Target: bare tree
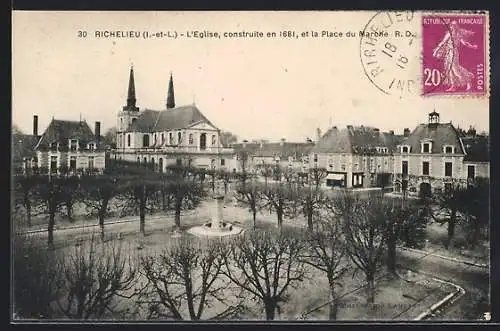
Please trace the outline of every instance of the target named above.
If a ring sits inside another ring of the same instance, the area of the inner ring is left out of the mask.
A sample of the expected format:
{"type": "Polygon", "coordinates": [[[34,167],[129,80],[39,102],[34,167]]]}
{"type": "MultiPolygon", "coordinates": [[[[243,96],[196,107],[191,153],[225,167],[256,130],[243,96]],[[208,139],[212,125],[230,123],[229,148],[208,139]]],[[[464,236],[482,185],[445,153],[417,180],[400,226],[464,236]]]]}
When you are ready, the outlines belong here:
{"type": "Polygon", "coordinates": [[[36,199],[36,181],[37,179],[29,168],[25,173],[19,174],[14,175],[14,201],[16,207],[23,207],[26,213],[26,218],[27,226],[30,227],[31,225],[32,211],[33,204],[36,199]]]}
{"type": "Polygon", "coordinates": [[[327,175],[327,171],[325,168],[319,167],[314,167],[309,170],[310,183],[317,189],[319,188],[324,179],[325,179],[327,175]]]}
{"type": "Polygon", "coordinates": [[[237,187],[235,197],[237,201],[244,204],[248,206],[252,214],[253,222],[253,228],[256,229],[256,217],[257,213],[262,207],[262,194],[261,194],[263,187],[257,183],[253,182],[249,184],[244,182],[237,187]]]}
{"type": "Polygon", "coordinates": [[[235,238],[231,246],[229,253],[223,256],[225,263],[224,274],[235,284],[262,302],[267,320],[273,320],[281,302],[286,302],[288,298],[288,290],[297,286],[302,282],[306,274],[305,264],[301,258],[306,242],[300,234],[283,231],[277,233],[252,231],[246,233],[242,236],[235,238]]]}
{"type": "Polygon", "coordinates": [[[262,198],[264,202],[264,207],[268,207],[270,210],[275,212],[277,217],[277,222],[278,228],[282,229],[283,218],[291,209],[294,205],[290,202],[293,201],[293,192],[291,186],[281,182],[268,185],[261,189],[262,198]]]}
{"type": "Polygon", "coordinates": [[[305,186],[299,184],[295,186],[293,201],[307,219],[307,225],[309,231],[313,231],[314,219],[315,216],[319,216],[319,212],[326,202],[327,197],[323,191],[320,187],[315,185],[311,185],[305,186]]]}
{"type": "Polygon", "coordinates": [[[62,275],[58,285],[59,290],[57,304],[63,315],[73,319],[97,319],[105,317],[113,318],[118,314],[126,312],[126,308],[121,308],[117,301],[118,297],[130,298],[140,293],[136,288],[137,270],[130,256],[124,253],[123,248],[114,241],[110,241],[106,243],[101,243],[100,248],[93,234],[89,242],[75,247],[73,252],[60,260],[60,268],[62,275]]]}
{"type": "Polygon", "coordinates": [[[54,315],[54,309],[53,304],[57,297],[57,283],[60,272],[58,268],[56,251],[48,249],[41,242],[41,241],[32,235],[24,234],[17,234],[13,236],[12,256],[13,278],[12,290],[13,294],[13,310],[17,318],[41,319],[52,318],[54,315]]]}
{"type": "Polygon", "coordinates": [[[346,246],[342,234],[342,226],[334,216],[327,219],[323,219],[318,225],[317,229],[309,233],[308,241],[309,243],[309,249],[304,256],[306,263],[325,273],[327,277],[329,286],[329,319],[334,321],[337,317],[338,303],[337,287],[341,286],[339,280],[349,268],[346,264],[345,258],[346,254],[346,246]]]}
{"type": "Polygon", "coordinates": [[[65,177],[54,176],[50,175],[41,175],[37,177],[37,193],[38,197],[43,204],[45,211],[49,214],[48,231],[48,245],[53,246],[53,233],[55,225],[55,217],[58,212],[59,214],[66,203],[68,199],[67,195],[75,194],[67,188],[69,187],[75,187],[79,181],[79,178],[75,176],[65,177]]]}
{"type": "Polygon", "coordinates": [[[384,201],[382,195],[378,194],[370,194],[367,200],[351,193],[346,192],[335,198],[336,202],[336,207],[343,221],[343,231],[345,238],[348,255],[353,262],[365,275],[367,283],[367,303],[373,303],[375,295],[375,275],[379,268],[382,261],[387,232],[386,227],[386,218],[390,217],[392,206],[384,201]]]}
{"type": "Polygon", "coordinates": [[[455,183],[450,185],[450,187],[445,189],[442,193],[437,195],[437,202],[439,206],[441,212],[447,216],[444,220],[436,218],[432,213],[434,220],[438,223],[447,223],[447,239],[444,245],[447,250],[453,247],[453,240],[455,235],[455,231],[458,221],[458,214],[462,209],[464,203],[469,203],[464,200],[466,196],[466,190],[464,186],[459,183],[455,183]]]}
{"type": "Polygon", "coordinates": [[[471,249],[475,248],[481,236],[482,231],[488,231],[490,219],[490,202],[489,183],[489,179],[478,177],[469,185],[465,193],[463,204],[461,204],[461,212],[465,214],[465,227],[468,231],[467,241],[471,249]]]}
{"type": "Polygon", "coordinates": [[[101,176],[86,176],[82,181],[82,188],[84,196],[83,201],[89,210],[91,215],[97,215],[98,221],[101,231],[101,239],[104,240],[104,224],[105,218],[108,213],[111,201],[119,192],[119,184],[117,178],[107,175],[103,175],[101,176]]]}
{"type": "Polygon", "coordinates": [[[215,304],[225,307],[206,319],[221,319],[233,316],[241,309],[240,303],[231,298],[227,290],[231,289],[229,280],[222,276],[223,258],[227,252],[226,245],[221,241],[196,242],[186,239],[181,239],[180,242],[175,243],[157,256],[150,256],[142,259],[142,270],[149,283],[149,290],[142,295],[139,303],[147,304],[150,314],[149,318],[157,318],[164,317],[179,320],[199,320],[203,318],[207,308],[214,308],[215,304]]]}

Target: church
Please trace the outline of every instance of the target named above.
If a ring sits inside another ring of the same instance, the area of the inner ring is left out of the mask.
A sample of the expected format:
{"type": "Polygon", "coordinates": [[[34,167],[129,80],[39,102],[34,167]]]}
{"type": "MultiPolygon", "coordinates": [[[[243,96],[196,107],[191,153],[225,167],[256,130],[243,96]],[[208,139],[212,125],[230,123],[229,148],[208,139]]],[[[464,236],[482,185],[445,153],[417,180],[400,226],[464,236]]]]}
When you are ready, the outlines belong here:
{"type": "Polygon", "coordinates": [[[190,105],[176,106],[174,92],[174,85],[171,73],[169,82],[165,108],[160,110],[144,109],[137,107],[133,66],[130,71],[126,104],[118,114],[117,133],[117,146],[113,153],[114,158],[133,162],[153,164],[157,171],[164,172],[167,166],[173,164],[191,165],[196,167],[208,169],[223,169],[231,171],[236,168],[236,161],[233,150],[224,146],[221,137],[220,131],[194,104],[190,105]]]}

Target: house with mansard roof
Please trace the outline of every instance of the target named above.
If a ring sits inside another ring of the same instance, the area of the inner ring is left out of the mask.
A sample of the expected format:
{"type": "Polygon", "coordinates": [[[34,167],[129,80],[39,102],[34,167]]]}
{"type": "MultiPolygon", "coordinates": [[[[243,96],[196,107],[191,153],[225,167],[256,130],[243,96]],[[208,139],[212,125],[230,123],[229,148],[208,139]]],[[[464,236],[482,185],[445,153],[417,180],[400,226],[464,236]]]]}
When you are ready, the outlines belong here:
{"type": "Polygon", "coordinates": [[[217,168],[230,169],[234,168],[235,160],[233,156],[233,150],[222,145],[220,130],[194,105],[175,106],[174,87],[172,75],[170,77],[165,109],[159,110],[146,109],[141,110],[136,105],[136,99],[134,75],[134,71],[131,67],[129,79],[127,103],[118,114],[117,135],[117,148],[112,152],[115,158],[141,163],[152,163],[158,171],[164,171],[169,164],[187,163],[202,168],[217,168]]]}
{"type": "Polygon", "coordinates": [[[475,178],[478,172],[489,177],[489,145],[486,138],[482,140],[475,138],[465,137],[450,123],[441,123],[439,113],[434,111],[428,114],[428,122],[419,124],[399,146],[395,155],[394,167],[395,191],[400,191],[403,179],[407,181],[408,191],[416,193],[429,193],[446,189],[456,182],[466,183],[468,178],[475,178]]]}
{"type": "MultiPolygon", "coordinates": [[[[44,133],[41,135],[33,149],[36,156],[32,160],[32,165],[41,168],[47,168],[51,173],[56,173],[62,169],[68,169],[71,171],[82,170],[101,170],[105,168],[105,147],[100,134],[100,122],[95,122],[95,131],[93,132],[87,122],[82,120],[76,121],[62,120],[52,119],[44,133]]],[[[34,116],[34,126],[37,125],[38,117],[34,116]]],[[[39,130],[34,127],[34,131],[39,130]]]]}
{"type": "Polygon", "coordinates": [[[402,140],[402,136],[394,134],[394,131],[382,132],[377,128],[366,126],[355,126],[349,125],[345,128],[339,129],[335,126],[326,131],[321,137],[316,145],[311,151],[311,155],[309,159],[309,167],[325,168],[328,172],[325,185],[330,186],[338,186],[350,188],[358,188],[379,185],[390,185],[393,169],[393,163],[392,156],[398,144],[402,140]]]}
{"type": "Polygon", "coordinates": [[[34,114],[33,121],[33,134],[29,135],[13,135],[12,146],[13,167],[18,171],[24,171],[28,168],[46,169],[52,173],[57,173],[64,169],[72,171],[89,169],[94,170],[101,170],[105,168],[105,150],[103,142],[100,135],[100,122],[95,122],[95,130],[93,133],[86,121],[73,121],[52,119],[48,126],[41,136],[38,133],[38,116],[34,114]]]}

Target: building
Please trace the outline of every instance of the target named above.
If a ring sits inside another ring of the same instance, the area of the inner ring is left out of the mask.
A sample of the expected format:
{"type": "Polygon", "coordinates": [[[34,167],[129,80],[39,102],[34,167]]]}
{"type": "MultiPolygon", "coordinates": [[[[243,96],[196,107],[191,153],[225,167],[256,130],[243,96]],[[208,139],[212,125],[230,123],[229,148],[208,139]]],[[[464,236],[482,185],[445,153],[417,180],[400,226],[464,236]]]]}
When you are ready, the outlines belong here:
{"type": "MultiPolygon", "coordinates": [[[[63,169],[67,169],[71,171],[82,170],[101,170],[105,168],[105,150],[100,133],[100,122],[95,122],[95,130],[93,133],[86,121],[72,121],[52,119],[45,132],[41,135],[33,149],[35,155],[30,160],[32,166],[41,169],[47,169],[52,173],[56,173],[63,169]]],[[[38,131],[37,124],[38,118],[35,114],[34,119],[34,133],[38,131]]]]}
{"type": "MultiPolygon", "coordinates": [[[[248,158],[247,166],[251,168],[258,168],[264,166],[274,166],[278,165],[281,169],[289,169],[295,172],[307,172],[308,168],[308,157],[311,150],[315,145],[312,141],[300,142],[287,142],[284,138],[277,142],[262,141],[236,143],[231,145],[238,161],[242,153],[246,153],[248,158]]],[[[236,171],[241,171],[241,161],[237,165],[236,171]]]]}
{"type": "Polygon", "coordinates": [[[453,183],[467,183],[467,180],[479,176],[489,177],[489,145],[488,138],[470,137],[463,137],[459,131],[451,123],[440,123],[440,114],[435,111],[428,114],[428,123],[419,124],[398,147],[395,157],[394,171],[395,185],[395,191],[401,191],[403,180],[407,180],[408,191],[415,193],[425,193],[438,192],[450,188],[453,183]]]}
{"type": "Polygon", "coordinates": [[[377,186],[389,186],[392,178],[393,168],[393,154],[398,144],[403,138],[399,135],[395,135],[393,131],[387,132],[382,132],[377,128],[366,126],[355,126],[349,125],[343,129],[339,129],[335,126],[329,129],[319,140],[316,146],[312,149],[309,166],[327,169],[326,186],[332,187],[337,186],[351,188],[363,188],[377,186]]]}
{"type": "Polygon", "coordinates": [[[22,172],[28,167],[32,166],[35,158],[36,154],[34,149],[40,138],[38,134],[38,117],[35,115],[33,119],[33,134],[12,134],[12,166],[15,172],[22,172]]]}
{"type": "Polygon", "coordinates": [[[135,162],[153,164],[156,169],[163,172],[169,164],[188,164],[202,168],[215,168],[230,169],[234,168],[236,162],[231,148],[227,148],[222,144],[220,130],[204,116],[195,105],[175,106],[174,87],[172,75],[170,77],[165,109],[159,110],[144,109],[140,110],[136,105],[136,98],[133,68],[130,68],[127,103],[118,114],[117,133],[117,145],[112,154],[114,158],[135,162]]]}

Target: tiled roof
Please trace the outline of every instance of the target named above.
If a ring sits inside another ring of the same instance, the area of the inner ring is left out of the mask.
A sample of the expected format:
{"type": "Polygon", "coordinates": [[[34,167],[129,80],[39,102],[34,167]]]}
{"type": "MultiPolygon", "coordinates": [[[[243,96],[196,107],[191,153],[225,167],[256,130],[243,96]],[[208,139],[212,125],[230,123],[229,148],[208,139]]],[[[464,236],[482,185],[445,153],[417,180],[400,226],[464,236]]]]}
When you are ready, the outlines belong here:
{"type": "Polygon", "coordinates": [[[174,129],[181,129],[186,128],[196,123],[202,122],[213,125],[201,112],[195,105],[189,105],[160,111],[147,109],[141,112],[139,116],[131,126],[130,130],[147,133],[146,132],[166,131],[174,129]]]}
{"type": "Polygon", "coordinates": [[[460,139],[459,133],[451,123],[438,123],[434,124],[419,124],[401,144],[408,145],[410,146],[410,153],[420,153],[421,149],[421,141],[427,139],[432,140],[432,149],[431,153],[442,153],[444,145],[455,146],[455,154],[464,154],[464,152],[460,139]]]}
{"type": "Polygon", "coordinates": [[[313,151],[317,153],[350,153],[359,154],[376,153],[376,147],[387,147],[391,153],[402,140],[402,136],[396,135],[392,133],[381,132],[377,129],[373,127],[361,126],[347,126],[347,128],[339,129],[336,127],[331,128],[321,137],[313,151]]]}
{"type": "Polygon", "coordinates": [[[266,157],[273,157],[278,156],[281,158],[286,158],[290,157],[299,158],[304,155],[308,155],[314,146],[314,143],[304,142],[306,143],[288,142],[284,142],[262,143],[240,143],[232,144],[232,147],[235,151],[237,153],[244,150],[248,152],[253,156],[266,157]]]}
{"type": "MultiPolygon", "coordinates": [[[[85,121],[75,121],[57,120],[53,119],[43,134],[37,147],[38,148],[42,147],[43,148],[50,147],[51,142],[59,142],[60,144],[67,145],[69,139],[78,139],[80,144],[85,144],[89,142],[95,142],[96,138],[89,126],[85,121]]],[[[101,140],[100,144],[102,145],[103,141],[101,140]]]]}
{"type": "Polygon", "coordinates": [[[473,137],[463,137],[462,139],[463,145],[465,149],[467,154],[464,158],[464,161],[477,162],[488,162],[490,159],[490,154],[489,137],[483,136],[477,136],[473,137]]]}
{"type": "Polygon", "coordinates": [[[39,136],[19,134],[13,134],[12,139],[12,154],[13,162],[21,162],[24,157],[31,157],[35,156],[34,148],[39,140],[39,136]]]}

